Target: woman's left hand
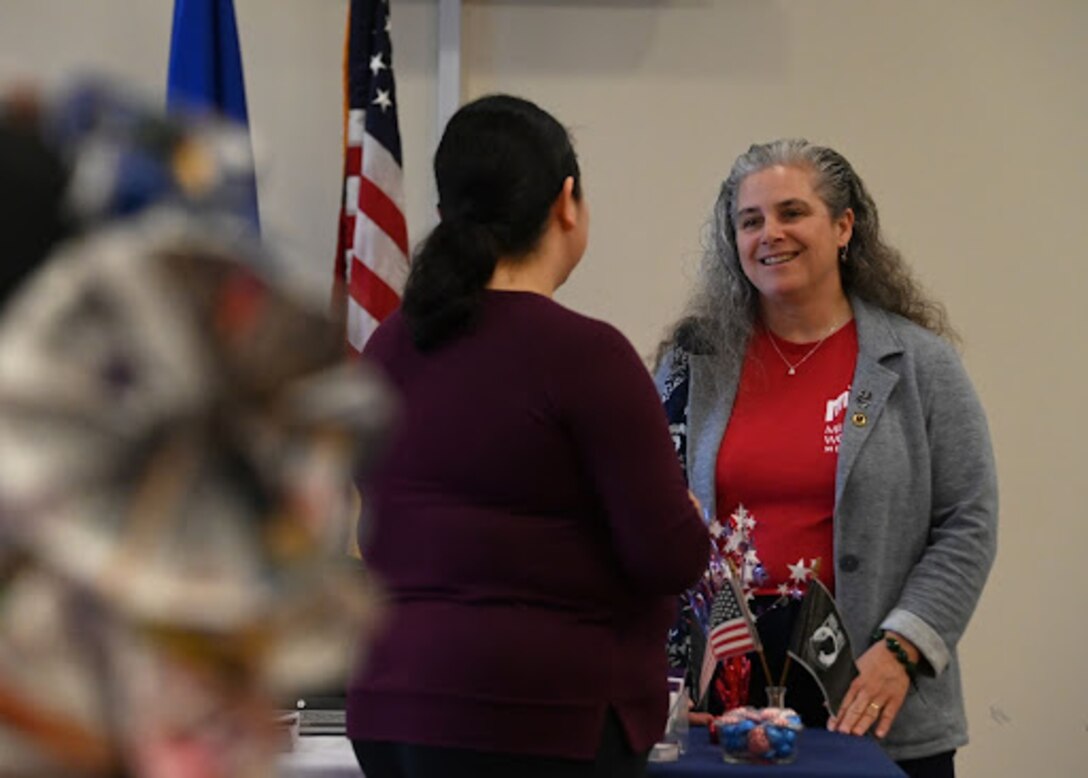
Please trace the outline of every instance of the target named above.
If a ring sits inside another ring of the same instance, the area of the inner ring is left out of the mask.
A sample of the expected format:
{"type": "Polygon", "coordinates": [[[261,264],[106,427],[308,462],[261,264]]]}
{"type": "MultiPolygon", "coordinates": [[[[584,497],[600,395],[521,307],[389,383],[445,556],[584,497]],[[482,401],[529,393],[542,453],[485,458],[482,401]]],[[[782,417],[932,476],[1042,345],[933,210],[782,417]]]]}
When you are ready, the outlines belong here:
{"type": "MultiPolygon", "coordinates": [[[[881,640],[867,650],[856,662],[859,673],[850,686],[842,702],[838,716],[829,718],[828,730],[862,736],[875,725],[875,734],[879,739],[886,736],[904,701],[910,685],[910,679],[905,668],[881,640]]],[[[917,658],[917,649],[904,638],[896,636],[914,662],[917,658]]]]}

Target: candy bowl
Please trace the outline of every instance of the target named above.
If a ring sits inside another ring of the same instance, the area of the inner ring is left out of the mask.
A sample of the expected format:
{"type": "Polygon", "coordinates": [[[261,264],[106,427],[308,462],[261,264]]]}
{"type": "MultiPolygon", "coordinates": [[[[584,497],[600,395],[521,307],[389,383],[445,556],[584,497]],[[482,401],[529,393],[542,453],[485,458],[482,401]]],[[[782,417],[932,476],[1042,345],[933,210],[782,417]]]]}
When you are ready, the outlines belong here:
{"type": "Polygon", "coordinates": [[[803,726],[797,713],[789,708],[770,707],[766,708],[741,707],[729,710],[714,720],[714,728],[726,762],[752,764],[781,764],[791,762],[796,758],[797,739],[803,726]]]}

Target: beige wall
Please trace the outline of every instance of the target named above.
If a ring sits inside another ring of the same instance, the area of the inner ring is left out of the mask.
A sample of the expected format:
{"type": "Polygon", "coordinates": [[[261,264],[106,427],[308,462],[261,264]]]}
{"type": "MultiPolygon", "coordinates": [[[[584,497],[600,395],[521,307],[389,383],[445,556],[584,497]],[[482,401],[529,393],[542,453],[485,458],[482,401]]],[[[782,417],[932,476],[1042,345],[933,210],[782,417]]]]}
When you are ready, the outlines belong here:
{"type": "MultiPolygon", "coordinates": [[[[752,141],[798,134],[836,146],[851,159],[874,191],[888,233],[935,295],[946,303],[965,341],[965,359],[992,420],[1002,488],[1001,552],[983,601],[962,645],[972,741],[959,758],[961,776],[1083,775],[1088,757],[1088,727],[1084,560],[1088,554],[1083,443],[1088,437],[1082,399],[1088,283],[1088,167],[1078,141],[1088,137],[1088,3],[1075,0],[466,0],[464,15],[464,97],[499,89],[521,93],[552,109],[576,134],[594,214],[590,251],[560,298],[570,306],[614,322],[647,354],[681,305],[700,246],[700,234],[720,180],[732,159],[752,141]]],[[[331,270],[339,168],[339,71],[346,0],[238,0],[265,225],[322,282],[331,270]]],[[[160,98],[172,2],[160,0],[0,0],[0,84],[25,73],[53,82],[87,66],[119,75],[160,98]]],[[[436,0],[394,0],[394,38],[411,236],[419,239],[434,211],[428,156],[435,141],[436,0]]]]}

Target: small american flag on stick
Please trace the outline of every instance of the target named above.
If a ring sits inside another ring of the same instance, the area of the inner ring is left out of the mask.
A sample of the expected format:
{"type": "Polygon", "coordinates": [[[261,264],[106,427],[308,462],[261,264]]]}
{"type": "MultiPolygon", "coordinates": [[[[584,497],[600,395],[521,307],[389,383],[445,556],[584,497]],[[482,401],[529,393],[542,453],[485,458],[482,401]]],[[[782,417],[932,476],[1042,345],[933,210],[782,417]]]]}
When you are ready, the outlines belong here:
{"type": "Polygon", "coordinates": [[[738,588],[733,578],[729,577],[716,595],[711,610],[708,640],[710,648],[714,656],[723,661],[733,656],[742,655],[750,651],[761,649],[758,637],[742,601],[738,588]]]}

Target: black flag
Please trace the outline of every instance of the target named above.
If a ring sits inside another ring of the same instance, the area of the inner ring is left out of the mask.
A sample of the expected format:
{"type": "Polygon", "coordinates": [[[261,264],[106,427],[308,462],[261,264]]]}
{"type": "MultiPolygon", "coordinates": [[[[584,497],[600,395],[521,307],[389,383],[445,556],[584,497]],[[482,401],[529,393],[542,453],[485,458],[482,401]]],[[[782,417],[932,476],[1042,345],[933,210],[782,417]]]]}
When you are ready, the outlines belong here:
{"type": "Polygon", "coordinates": [[[835,716],[852,681],[858,674],[848,636],[832,596],[819,579],[810,579],[791,637],[788,653],[814,677],[822,690],[830,712],[835,716]]]}

